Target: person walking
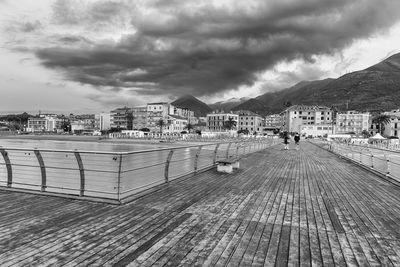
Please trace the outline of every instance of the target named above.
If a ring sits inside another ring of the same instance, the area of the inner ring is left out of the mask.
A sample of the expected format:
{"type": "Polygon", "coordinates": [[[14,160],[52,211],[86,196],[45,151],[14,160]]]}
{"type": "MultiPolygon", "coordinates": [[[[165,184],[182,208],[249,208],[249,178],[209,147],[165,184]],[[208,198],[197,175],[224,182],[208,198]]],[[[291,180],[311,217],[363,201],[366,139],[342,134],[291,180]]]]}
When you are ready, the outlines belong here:
{"type": "Polygon", "coordinates": [[[297,132],[294,137],[295,144],[296,146],[296,150],[299,150],[300,146],[299,148],[300,136],[297,132]]]}
{"type": "Polygon", "coordinates": [[[287,132],[285,132],[283,139],[284,139],[284,143],[285,147],[284,145],[284,150],[288,150],[289,148],[289,142],[290,138],[287,132]]]}

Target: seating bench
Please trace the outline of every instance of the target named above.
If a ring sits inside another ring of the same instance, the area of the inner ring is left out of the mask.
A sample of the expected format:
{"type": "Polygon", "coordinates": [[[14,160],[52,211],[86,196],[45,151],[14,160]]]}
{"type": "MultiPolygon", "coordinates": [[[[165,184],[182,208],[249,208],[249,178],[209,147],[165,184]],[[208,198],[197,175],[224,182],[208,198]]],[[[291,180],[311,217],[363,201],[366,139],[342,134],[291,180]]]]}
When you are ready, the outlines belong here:
{"type": "Polygon", "coordinates": [[[238,169],[239,167],[239,160],[241,159],[234,157],[236,158],[231,158],[218,160],[216,161],[217,165],[217,171],[219,172],[232,173],[233,171],[233,169],[238,169]]]}

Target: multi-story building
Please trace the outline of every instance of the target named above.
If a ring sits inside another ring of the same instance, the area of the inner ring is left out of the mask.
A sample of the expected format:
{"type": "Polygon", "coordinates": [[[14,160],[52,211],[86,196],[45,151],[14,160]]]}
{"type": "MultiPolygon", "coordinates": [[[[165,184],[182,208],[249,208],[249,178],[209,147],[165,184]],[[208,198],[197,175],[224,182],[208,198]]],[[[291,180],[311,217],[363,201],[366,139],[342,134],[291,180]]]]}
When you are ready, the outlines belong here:
{"type": "Polygon", "coordinates": [[[132,122],[132,129],[135,130],[139,130],[143,128],[147,127],[147,107],[145,106],[141,106],[143,107],[134,107],[130,110],[132,110],[133,121],[132,122]]]}
{"type": "Polygon", "coordinates": [[[87,133],[91,133],[99,129],[97,128],[96,127],[96,121],[93,117],[93,119],[83,119],[79,120],[77,119],[70,121],[71,128],[71,132],[74,133],[82,133],[86,132],[87,133]]]}
{"type": "Polygon", "coordinates": [[[238,130],[246,130],[251,134],[255,133],[260,134],[263,132],[263,120],[261,116],[253,112],[246,110],[242,110],[235,112],[235,113],[239,115],[238,127],[238,130]]]}
{"type": "Polygon", "coordinates": [[[46,115],[42,114],[38,116],[40,117],[32,117],[28,118],[28,120],[27,131],[34,132],[43,132],[45,131],[50,132],[57,131],[57,130],[62,128],[62,124],[63,120],[61,119],[56,115],[50,114],[52,115],[46,115]]]}
{"type": "Polygon", "coordinates": [[[186,127],[188,123],[188,119],[187,118],[175,115],[169,115],[168,118],[168,122],[165,128],[165,132],[172,133],[180,133],[185,130],[185,126],[186,127]]]}
{"type": "Polygon", "coordinates": [[[336,133],[339,134],[353,132],[356,134],[361,134],[365,129],[365,131],[369,131],[371,123],[371,115],[368,111],[363,113],[352,110],[353,111],[342,112],[344,113],[338,113],[336,116],[336,133]]]}
{"type": "Polygon", "coordinates": [[[400,116],[392,115],[390,119],[390,123],[386,124],[383,132],[385,136],[392,137],[400,137],[400,116]]]}
{"type": "Polygon", "coordinates": [[[308,136],[317,137],[321,137],[326,136],[333,133],[332,132],[334,127],[334,125],[330,124],[321,124],[317,125],[301,125],[300,128],[300,135],[308,137],[308,136]]]}
{"type": "Polygon", "coordinates": [[[193,125],[198,123],[198,119],[195,116],[194,111],[190,110],[189,108],[181,107],[174,107],[174,110],[173,115],[179,116],[187,119],[189,123],[193,125]]]}
{"type": "Polygon", "coordinates": [[[169,114],[174,114],[174,106],[166,102],[159,102],[157,103],[148,103],[147,106],[147,128],[149,128],[151,132],[159,132],[159,126],[157,126],[157,123],[161,120],[162,120],[166,123],[167,123],[169,118],[169,114]]]}
{"type": "Polygon", "coordinates": [[[332,116],[333,111],[329,108],[324,106],[313,106],[299,105],[295,105],[288,108],[282,112],[283,122],[283,130],[290,132],[301,132],[301,125],[326,125],[333,124],[332,116]]]}
{"type": "Polygon", "coordinates": [[[46,118],[40,117],[30,117],[29,119],[28,117],[27,131],[34,132],[40,132],[47,131],[47,122],[46,118]]]}
{"type": "Polygon", "coordinates": [[[239,116],[238,114],[228,113],[210,113],[212,114],[207,114],[207,123],[206,125],[209,130],[210,131],[215,132],[219,132],[226,131],[227,129],[225,125],[228,120],[231,119],[236,122],[236,126],[232,128],[235,130],[238,128],[239,116]]]}
{"type": "MultiPolygon", "coordinates": [[[[390,122],[383,125],[383,134],[387,137],[391,137],[389,136],[396,137],[400,137],[400,132],[399,134],[400,128],[400,111],[398,108],[397,110],[393,110],[385,112],[381,115],[386,115],[390,117],[390,122]]],[[[381,126],[380,125],[375,123],[371,123],[370,132],[373,136],[374,135],[381,132],[380,128],[381,126]]]]}
{"type": "Polygon", "coordinates": [[[110,119],[111,121],[110,113],[102,112],[100,113],[95,115],[95,129],[98,130],[102,131],[109,130],[110,128],[110,119]]]}
{"type": "Polygon", "coordinates": [[[110,127],[113,128],[119,129],[132,130],[132,126],[133,116],[131,108],[125,107],[121,108],[119,108],[115,109],[110,112],[110,127]]]}
{"type": "Polygon", "coordinates": [[[280,128],[283,124],[283,119],[281,115],[279,114],[273,114],[265,117],[265,126],[272,127],[280,128]]]}

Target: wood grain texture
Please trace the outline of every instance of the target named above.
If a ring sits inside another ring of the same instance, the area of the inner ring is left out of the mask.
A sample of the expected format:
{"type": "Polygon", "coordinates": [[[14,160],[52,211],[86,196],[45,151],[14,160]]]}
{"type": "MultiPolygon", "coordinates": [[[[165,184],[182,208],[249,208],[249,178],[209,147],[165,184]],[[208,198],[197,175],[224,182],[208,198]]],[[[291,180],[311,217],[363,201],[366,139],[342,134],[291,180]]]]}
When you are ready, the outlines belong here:
{"type": "Polygon", "coordinates": [[[217,266],[381,266],[400,266],[400,187],[389,183],[377,176],[314,145],[303,142],[300,150],[283,150],[277,146],[242,157],[240,169],[231,174],[224,174],[211,170],[183,180],[172,181],[162,189],[121,206],[6,191],[0,191],[0,266],[217,266]]]}

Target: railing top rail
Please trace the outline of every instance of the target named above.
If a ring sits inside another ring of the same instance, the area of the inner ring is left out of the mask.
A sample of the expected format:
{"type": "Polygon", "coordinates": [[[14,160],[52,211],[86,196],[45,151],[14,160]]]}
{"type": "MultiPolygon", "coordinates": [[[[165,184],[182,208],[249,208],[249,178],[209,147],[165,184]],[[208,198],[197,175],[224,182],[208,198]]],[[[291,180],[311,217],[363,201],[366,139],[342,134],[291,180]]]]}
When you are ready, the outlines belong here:
{"type": "MultiPolygon", "coordinates": [[[[185,146],[178,146],[163,148],[159,148],[142,150],[118,152],[102,151],[79,150],[79,149],[72,150],[54,149],[39,149],[42,152],[52,152],[71,153],[78,152],[84,154],[92,154],[115,155],[123,155],[138,154],[151,152],[171,150],[172,149],[183,149],[196,147],[201,146],[215,145],[219,144],[238,143],[243,143],[242,141],[236,140],[237,141],[227,142],[226,142],[204,143],[200,144],[185,146]]],[[[32,150],[37,149],[39,148],[22,148],[4,147],[0,146],[1,149],[9,150],[14,151],[34,151],[32,150]]]]}
{"type": "MultiPolygon", "coordinates": [[[[381,148],[371,145],[373,146],[368,146],[356,144],[350,144],[348,145],[364,148],[374,149],[378,150],[387,151],[393,152],[399,154],[400,154],[400,151],[387,149],[383,148],[381,148]]],[[[342,145],[346,144],[344,143],[334,142],[338,144],[344,144],[342,145]]]]}

